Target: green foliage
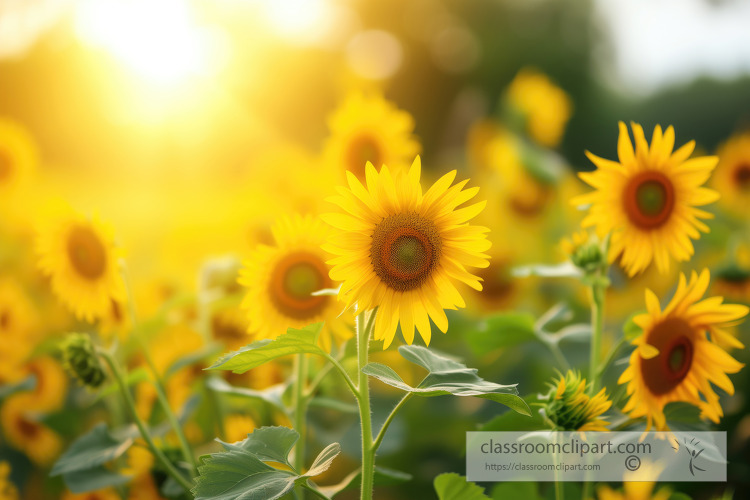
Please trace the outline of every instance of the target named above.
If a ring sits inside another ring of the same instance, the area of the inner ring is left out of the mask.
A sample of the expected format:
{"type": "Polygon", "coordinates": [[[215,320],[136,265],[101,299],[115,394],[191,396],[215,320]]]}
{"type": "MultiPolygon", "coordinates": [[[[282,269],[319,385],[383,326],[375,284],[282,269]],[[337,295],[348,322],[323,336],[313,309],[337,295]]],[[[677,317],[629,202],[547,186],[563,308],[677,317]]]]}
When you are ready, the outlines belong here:
{"type": "Polygon", "coordinates": [[[234,352],[225,355],[208,369],[230,370],[239,374],[244,373],[267,362],[283,356],[301,353],[309,353],[323,356],[327,355],[317,344],[318,339],[323,323],[316,323],[300,329],[289,328],[286,334],[281,335],[275,339],[266,339],[254,342],[234,352]]]}
{"type": "Polygon", "coordinates": [[[388,385],[419,396],[437,396],[441,395],[470,396],[491,400],[505,405],[516,411],[525,415],[530,415],[530,410],[524,401],[519,397],[515,385],[501,385],[486,381],[478,376],[476,369],[471,369],[456,361],[437,354],[426,348],[414,345],[399,346],[399,353],[409,361],[425,368],[428,372],[427,376],[415,387],[406,384],[397,373],[388,366],[378,363],[371,363],[365,366],[362,371],[388,385]]]}
{"type": "Polygon", "coordinates": [[[434,486],[438,496],[439,500],[490,500],[490,498],[484,494],[484,489],[473,483],[466,480],[466,478],[455,473],[445,473],[436,477],[434,481],[434,486]]]}
{"type": "Polygon", "coordinates": [[[644,313],[646,311],[640,311],[631,315],[626,321],[623,326],[623,332],[626,340],[630,341],[636,338],[642,334],[642,329],[633,321],[634,317],[644,313]]]}
{"type": "Polygon", "coordinates": [[[477,329],[467,334],[467,340],[473,352],[479,355],[499,349],[510,347],[522,343],[536,340],[535,329],[535,319],[531,314],[514,312],[494,314],[482,321],[477,329]]]}
{"type": "Polygon", "coordinates": [[[297,485],[312,488],[308,483],[308,479],[324,472],[340,452],[340,447],[338,443],[331,444],[320,453],[306,473],[302,474],[291,465],[288,456],[300,436],[296,431],[285,427],[263,427],[256,430],[244,440],[234,444],[222,443],[226,451],[209,455],[203,459],[193,492],[197,500],[207,499],[224,500],[274,500],[288,493],[297,485]],[[284,469],[274,468],[269,462],[284,465],[284,469]]]}
{"type": "Polygon", "coordinates": [[[503,482],[495,485],[491,492],[491,498],[494,500],[518,499],[529,500],[539,500],[543,497],[540,496],[537,483],[529,482],[503,482]]]}
{"type": "Polygon", "coordinates": [[[66,484],[71,491],[77,493],[90,491],[127,482],[129,477],[115,473],[103,467],[103,465],[120,457],[133,445],[133,438],[128,436],[121,438],[110,433],[105,424],[99,424],[86,434],[77,439],[59,459],[54,465],[50,475],[55,476],[62,475],[66,484]]]}
{"type": "Polygon", "coordinates": [[[218,377],[211,377],[206,381],[206,385],[211,391],[229,395],[261,400],[269,404],[280,411],[286,414],[287,410],[282,401],[282,397],[287,387],[287,384],[277,384],[262,390],[258,390],[242,387],[237,387],[230,384],[224,380],[218,377]]]}

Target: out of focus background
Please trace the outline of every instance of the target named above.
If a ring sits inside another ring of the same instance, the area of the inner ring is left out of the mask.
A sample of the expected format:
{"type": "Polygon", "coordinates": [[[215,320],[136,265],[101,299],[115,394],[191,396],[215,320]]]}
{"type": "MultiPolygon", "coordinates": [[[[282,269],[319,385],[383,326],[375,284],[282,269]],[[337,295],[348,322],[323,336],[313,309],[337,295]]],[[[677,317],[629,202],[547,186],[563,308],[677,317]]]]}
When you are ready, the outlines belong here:
{"type": "MultiPolygon", "coordinates": [[[[329,130],[328,118],[352,90],[378,92],[413,116],[426,178],[457,167],[461,178],[471,176],[482,154],[482,124],[513,124],[516,118],[507,107],[507,89],[522,70],[543,73],[570,98],[570,117],[559,140],[545,146],[544,157],[573,171],[593,169],[583,151],[615,159],[618,120],[640,122],[649,134],[656,124],[675,126],[678,146],[695,139],[702,154],[714,154],[727,139],[750,128],[750,1],[744,0],[123,0],[0,0],[0,116],[22,125],[35,147],[33,186],[11,204],[0,198],[0,216],[11,220],[47,210],[59,199],[85,212],[97,211],[114,226],[135,283],[157,279],[175,289],[195,289],[198,271],[209,257],[244,254],[268,237],[268,226],[279,213],[317,211],[325,190],[314,181],[329,130]]],[[[504,279],[487,288],[492,306],[479,304],[466,316],[451,315],[451,334],[435,339],[435,347],[464,357],[488,380],[519,383],[523,396],[546,390],[544,383],[552,374],[550,354],[537,345],[489,348],[471,338],[486,311],[516,309],[537,317],[560,299],[570,299],[576,312],[585,317],[586,298],[574,284],[510,279],[512,265],[555,259],[558,240],[578,223],[575,215],[564,226],[509,223],[497,212],[503,230],[492,239],[498,249],[507,240],[508,253],[493,257],[504,279]]],[[[413,481],[383,492],[384,498],[431,498],[432,478],[444,471],[463,472],[463,433],[495,418],[496,407],[436,398],[414,402],[383,443],[382,464],[413,473],[413,481]]],[[[750,275],[750,259],[741,260],[734,251],[748,242],[748,206],[740,203],[711,223],[712,233],[700,241],[698,256],[684,270],[710,265],[714,271],[742,264],[745,279],[750,275]]],[[[748,369],[733,377],[739,392],[726,404],[721,430],[730,430],[730,484],[739,499],[750,478],[748,369]]],[[[321,412],[312,416],[321,444],[331,435],[345,443],[342,471],[356,463],[356,420],[321,412]]],[[[615,286],[609,312],[612,330],[642,306],[643,284],[660,281],[651,275],[634,285],[615,286]]],[[[35,474],[19,453],[3,449],[1,459],[11,458],[15,483],[26,484],[35,474]]],[[[682,488],[695,498],[712,498],[725,492],[724,485],[700,484],[682,488]]],[[[572,362],[586,359],[574,344],[564,347],[572,362]]],[[[0,247],[0,273],[16,272],[3,259],[9,253],[0,247]]],[[[63,435],[73,414],[67,414],[54,425],[63,435]]],[[[747,179],[738,177],[732,188],[750,190],[747,179]]],[[[386,408],[395,396],[387,391],[378,394],[386,408]]],[[[674,276],[662,280],[663,293],[669,292],[674,276]]],[[[586,191],[581,183],[570,188],[570,194],[586,191]]],[[[26,498],[43,498],[32,487],[26,498]]],[[[59,479],[44,491],[59,491],[59,479]]],[[[733,301],[750,301],[746,291],[733,301]]],[[[747,363],[745,351],[734,355],[747,363]]]]}

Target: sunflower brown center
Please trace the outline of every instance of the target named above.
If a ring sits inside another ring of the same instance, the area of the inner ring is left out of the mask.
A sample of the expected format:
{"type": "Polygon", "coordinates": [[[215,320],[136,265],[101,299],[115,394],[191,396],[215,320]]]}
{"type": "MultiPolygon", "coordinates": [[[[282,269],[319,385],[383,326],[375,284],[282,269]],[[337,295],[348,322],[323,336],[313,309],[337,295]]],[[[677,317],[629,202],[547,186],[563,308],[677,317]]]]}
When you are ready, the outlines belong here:
{"type": "Polygon", "coordinates": [[[439,261],[441,250],[441,240],[438,230],[432,222],[414,213],[402,213],[383,219],[376,227],[373,233],[370,256],[374,271],[383,282],[393,289],[399,291],[407,291],[418,287],[422,284],[439,261]]]}
{"type": "MultiPolygon", "coordinates": [[[[745,162],[737,165],[733,173],[734,180],[739,187],[744,190],[750,190],[750,163],[745,162]]],[[[2,178],[1,174],[0,178],[2,178]]]]}
{"type": "Polygon", "coordinates": [[[12,170],[12,163],[10,158],[7,152],[1,149],[0,150],[0,183],[10,177],[12,170]]]}
{"type": "Polygon", "coordinates": [[[278,262],[272,272],[269,290],[272,302],[282,314],[297,319],[307,319],[315,316],[323,310],[327,304],[328,296],[313,296],[312,293],[318,290],[330,287],[331,283],[325,263],[316,255],[305,252],[298,252],[286,256],[278,262]]]}
{"type": "Polygon", "coordinates": [[[646,171],[638,174],[627,184],[623,198],[624,209],[631,222],[642,229],[656,229],[668,221],[675,204],[674,188],[672,183],[664,174],[654,171],[646,171]]]}
{"type": "Polygon", "coordinates": [[[40,429],[39,424],[22,416],[20,416],[17,421],[18,429],[23,436],[28,439],[32,439],[37,436],[40,429]]]}
{"type": "Polygon", "coordinates": [[[346,161],[348,169],[361,180],[365,180],[365,166],[368,161],[372,163],[375,167],[381,167],[383,160],[381,149],[378,143],[375,139],[368,135],[363,134],[352,140],[346,152],[346,161]]]}
{"type": "Polygon", "coordinates": [[[670,318],[655,326],[648,336],[646,342],[659,350],[659,354],[653,358],[641,360],[641,371],[645,384],[653,394],[660,395],[668,393],[678,386],[687,375],[692,365],[694,349],[693,344],[694,331],[689,324],[678,318],[670,318]]]}
{"type": "Polygon", "coordinates": [[[88,279],[94,280],[100,277],[104,274],[106,268],[107,258],[105,248],[99,238],[90,228],[79,226],[73,228],[69,234],[67,244],[68,256],[73,267],[79,274],[88,279]]]}

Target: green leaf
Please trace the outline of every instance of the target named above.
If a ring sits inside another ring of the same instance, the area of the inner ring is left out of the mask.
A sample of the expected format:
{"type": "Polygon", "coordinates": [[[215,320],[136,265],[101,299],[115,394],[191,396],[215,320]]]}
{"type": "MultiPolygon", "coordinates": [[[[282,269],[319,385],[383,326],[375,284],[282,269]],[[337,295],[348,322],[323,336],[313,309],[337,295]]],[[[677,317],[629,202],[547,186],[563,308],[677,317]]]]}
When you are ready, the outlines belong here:
{"type": "Polygon", "coordinates": [[[468,368],[461,363],[435,353],[424,347],[413,345],[399,346],[399,353],[406,359],[425,368],[429,373],[416,387],[412,387],[405,383],[397,373],[388,366],[378,363],[370,363],[362,369],[363,373],[374,377],[388,385],[421,396],[437,396],[441,395],[470,396],[491,400],[506,405],[515,411],[530,416],[529,406],[519,396],[515,385],[501,385],[486,381],[477,375],[477,370],[468,368]]]}
{"type": "Polygon", "coordinates": [[[354,404],[343,402],[337,399],[319,396],[310,400],[309,407],[314,408],[320,408],[334,410],[343,413],[358,414],[359,412],[358,406],[354,404]]]}
{"type": "Polygon", "coordinates": [[[301,353],[308,353],[326,356],[325,351],[318,347],[317,342],[323,323],[316,323],[300,329],[289,328],[287,332],[272,340],[268,339],[260,340],[224,356],[208,369],[230,370],[236,373],[244,373],[249,370],[279,357],[301,353]]]}
{"type": "Polygon", "coordinates": [[[308,479],[324,472],[341,451],[338,443],[334,443],[325,448],[318,456],[307,473],[301,475],[298,471],[277,469],[265,463],[271,462],[289,465],[288,455],[299,437],[298,433],[292,429],[281,427],[263,427],[256,430],[243,441],[232,444],[222,443],[226,451],[204,457],[193,491],[197,500],[275,500],[290,492],[296,484],[305,485],[308,479]]]}
{"type": "Polygon", "coordinates": [[[529,482],[506,482],[502,483],[499,483],[492,488],[491,497],[494,500],[517,499],[530,500],[541,500],[542,498],[539,493],[537,483],[529,482]]]}
{"type": "Polygon", "coordinates": [[[63,475],[63,479],[68,489],[74,493],[83,493],[100,490],[104,488],[113,487],[125,484],[132,480],[132,476],[120,474],[110,470],[103,466],[99,466],[94,468],[83,470],[77,470],[63,475]]]}
{"type": "MultiPolygon", "coordinates": [[[[412,476],[410,474],[376,465],[374,473],[374,486],[394,486],[411,480],[412,476]]],[[[352,490],[359,490],[361,482],[361,469],[357,469],[348,475],[339,483],[335,485],[323,486],[318,486],[318,490],[327,496],[331,498],[345,491],[352,490]]]]}
{"type": "Polygon", "coordinates": [[[439,500],[491,500],[484,493],[484,489],[473,483],[466,480],[466,478],[455,473],[445,473],[436,477],[434,481],[434,486],[438,496],[439,500]]]}
{"type": "Polygon", "coordinates": [[[548,265],[540,264],[515,267],[512,271],[512,275],[516,277],[522,278],[534,276],[547,277],[564,278],[568,277],[573,278],[580,278],[583,274],[581,270],[575,266],[572,262],[566,261],[566,262],[554,265],[548,265]]]}
{"type": "Polygon", "coordinates": [[[111,435],[105,424],[101,423],[94,427],[91,431],[77,439],[59,459],[54,465],[50,475],[55,476],[66,474],[76,471],[85,471],[102,465],[119,457],[127,451],[133,443],[133,439],[129,437],[124,439],[117,439],[111,435]]]}
{"type": "Polygon", "coordinates": [[[521,343],[535,340],[535,319],[531,314],[511,312],[493,315],[479,322],[477,329],[468,333],[467,338],[469,345],[474,353],[479,355],[499,349],[510,347],[521,343]]]}
{"type": "Polygon", "coordinates": [[[291,466],[287,458],[299,437],[299,434],[291,428],[279,426],[262,427],[249,434],[245,440],[232,444],[219,441],[223,444],[225,448],[230,450],[234,449],[244,451],[254,455],[259,459],[265,462],[271,461],[291,466]]]}
{"type": "Polygon", "coordinates": [[[206,385],[210,390],[225,394],[244,397],[261,400],[275,407],[283,413],[287,412],[282,400],[282,396],[286,389],[286,384],[277,384],[262,390],[256,390],[248,388],[233,386],[221,378],[213,376],[207,379],[206,385]]]}

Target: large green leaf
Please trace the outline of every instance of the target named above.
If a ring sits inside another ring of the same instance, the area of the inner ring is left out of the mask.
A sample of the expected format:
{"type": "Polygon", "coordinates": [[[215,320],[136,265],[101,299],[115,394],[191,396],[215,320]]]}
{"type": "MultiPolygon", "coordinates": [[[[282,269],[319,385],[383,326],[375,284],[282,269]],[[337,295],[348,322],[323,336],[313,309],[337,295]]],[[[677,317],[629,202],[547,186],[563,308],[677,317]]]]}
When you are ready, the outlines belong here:
{"type": "Polygon", "coordinates": [[[245,440],[232,444],[222,443],[226,451],[209,455],[203,459],[193,492],[197,500],[275,500],[290,492],[296,484],[307,486],[307,480],[327,470],[334,459],[341,451],[338,443],[331,444],[320,453],[308,471],[303,474],[291,467],[288,456],[299,437],[296,431],[283,427],[263,427],[250,434],[245,440]],[[277,469],[265,462],[282,463],[293,470],[277,469]]]}
{"type": "Polygon", "coordinates": [[[532,314],[511,312],[495,314],[479,322],[476,329],[468,333],[467,340],[473,352],[480,355],[499,349],[508,347],[522,343],[536,340],[535,329],[535,320],[532,314]]]}
{"type": "Polygon", "coordinates": [[[425,368],[428,372],[427,376],[415,387],[406,384],[400,376],[388,366],[378,363],[371,363],[365,366],[361,371],[391,386],[421,396],[437,396],[442,395],[471,396],[491,400],[503,404],[516,411],[525,415],[530,415],[529,407],[519,396],[515,385],[502,385],[486,381],[477,375],[477,370],[468,368],[463,364],[434,352],[424,347],[413,345],[399,347],[399,353],[406,359],[425,368]]]}
{"type": "Polygon", "coordinates": [[[118,439],[109,432],[105,424],[100,423],[89,432],[77,439],[57,461],[54,465],[50,474],[54,476],[90,469],[102,465],[119,457],[127,451],[133,443],[133,439],[129,437],[118,439]]]}
{"type": "MultiPolygon", "coordinates": [[[[361,484],[361,469],[357,469],[345,477],[341,482],[334,485],[326,486],[319,486],[317,489],[327,496],[331,498],[345,491],[359,489],[361,484]]],[[[407,473],[382,467],[376,465],[374,475],[374,486],[394,486],[411,480],[412,476],[407,473]]]]}
{"type": "Polygon", "coordinates": [[[465,477],[455,473],[445,473],[436,477],[434,481],[434,486],[438,496],[439,500],[490,500],[490,498],[484,494],[484,489],[471,482],[467,481],[465,477]]]}
{"type": "Polygon", "coordinates": [[[279,357],[301,353],[308,353],[320,355],[326,355],[325,351],[318,347],[317,342],[323,323],[316,323],[300,329],[289,328],[286,334],[281,335],[275,339],[266,339],[254,342],[234,352],[225,355],[208,369],[230,370],[236,373],[244,373],[249,370],[279,357]]]}

